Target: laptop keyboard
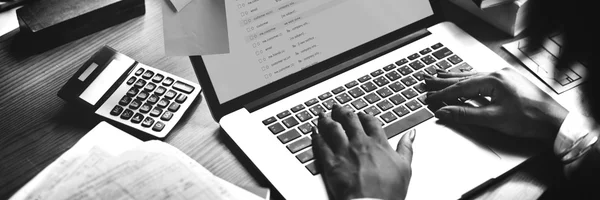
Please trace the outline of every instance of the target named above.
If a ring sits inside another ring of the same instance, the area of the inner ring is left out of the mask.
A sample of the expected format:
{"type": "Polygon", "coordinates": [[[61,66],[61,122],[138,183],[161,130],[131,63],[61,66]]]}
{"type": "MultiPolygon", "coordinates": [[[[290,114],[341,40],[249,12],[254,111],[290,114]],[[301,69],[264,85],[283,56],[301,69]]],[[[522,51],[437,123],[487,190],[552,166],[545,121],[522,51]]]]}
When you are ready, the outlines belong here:
{"type": "Polygon", "coordinates": [[[311,146],[312,142],[309,135],[313,126],[317,127],[318,114],[322,112],[327,113],[331,111],[333,105],[339,104],[356,112],[362,112],[374,116],[380,120],[388,138],[392,137],[409,129],[433,117],[432,112],[441,106],[425,105],[426,91],[423,79],[424,74],[434,75],[438,74],[436,68],[457,72],[470,71],[474,69],[441,43],[437,43],[431,46],[372,72],[345,84],[279,113],[262,121],[262,122],[279,140],[306,168],[313,176],[318,174],[314,161],[313,152],[311,146]]]}

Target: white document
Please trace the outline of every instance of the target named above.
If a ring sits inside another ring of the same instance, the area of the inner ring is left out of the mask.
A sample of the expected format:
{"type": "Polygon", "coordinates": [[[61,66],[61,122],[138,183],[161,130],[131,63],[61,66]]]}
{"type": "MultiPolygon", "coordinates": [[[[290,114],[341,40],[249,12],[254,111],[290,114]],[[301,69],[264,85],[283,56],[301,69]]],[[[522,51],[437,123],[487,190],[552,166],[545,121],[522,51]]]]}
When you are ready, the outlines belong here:
{"type": "Polygon", "coordinates": [[[166,2],[162,3],[163,24],[165,51],[166,55],[171,56],[185,56],[204,55],[229,53],[229,42],[225,12],[225,0],[191,0],[187,6],[178,12],[173,11],[166,2]]]}
{"type": "Polygon", "coordinates": [[[170,2],[176,10],[177,12],[181,10],[188,4],[193,0],[170,0],[170,2]]]}
{"type": "Polygon", "coordinates": [[[0,12],[0,41],[2,41],[2,36],[15,30],[19,28],[18,19],[17,20],[16,10],[21,7],[17,7],[3,12],[0,12]]]}

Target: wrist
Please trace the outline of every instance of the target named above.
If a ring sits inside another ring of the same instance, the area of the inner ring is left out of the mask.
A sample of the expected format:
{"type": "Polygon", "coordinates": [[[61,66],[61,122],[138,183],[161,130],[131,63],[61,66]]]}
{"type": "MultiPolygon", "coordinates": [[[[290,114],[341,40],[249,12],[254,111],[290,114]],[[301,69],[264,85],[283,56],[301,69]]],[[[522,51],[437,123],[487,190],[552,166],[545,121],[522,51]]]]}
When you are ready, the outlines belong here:
{"type": "Polygon", "coordinates": [[[549,101],[545,107],[545,109],[544,113],[546,113],[544,120],[546,121],[548,126],[546,131],[547,137],[547,141],[551,142],[549,143],[553,143],[555,142],[558,135],[562,125],[569,113],[570,112],[552,99],[552,100],[549,101]]]}

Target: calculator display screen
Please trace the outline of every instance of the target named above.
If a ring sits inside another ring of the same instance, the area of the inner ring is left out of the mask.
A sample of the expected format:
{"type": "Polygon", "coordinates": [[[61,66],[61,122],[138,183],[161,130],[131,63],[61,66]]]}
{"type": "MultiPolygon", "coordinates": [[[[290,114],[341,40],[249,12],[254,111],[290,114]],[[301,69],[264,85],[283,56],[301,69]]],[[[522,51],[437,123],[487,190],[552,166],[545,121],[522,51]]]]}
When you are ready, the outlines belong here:
{"type": "MultiPolygon", "coordinates": [[[[107,66],[81,94],[79,97],[83,100],[91,104],[91,105],[95,105],[100,99],[110,88],[118,79],[123,73],[128,70],[132,63],[128,60],[122,59],[124,60],[114,59],[107,66]]],[[[88,69],[93,67],[91,65],[88,69]]]]}

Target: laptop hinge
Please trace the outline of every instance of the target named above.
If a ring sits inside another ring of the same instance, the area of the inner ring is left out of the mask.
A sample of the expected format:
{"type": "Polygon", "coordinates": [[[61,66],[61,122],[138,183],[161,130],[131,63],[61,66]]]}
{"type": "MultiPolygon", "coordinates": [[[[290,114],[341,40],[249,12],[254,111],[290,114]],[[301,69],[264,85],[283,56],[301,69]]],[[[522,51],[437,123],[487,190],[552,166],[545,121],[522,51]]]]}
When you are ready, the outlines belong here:
{"type": "Polygon", "coordinates": [[[361,55],[330,68],[324,71],[302,80],[272,93],[247,104],[244,107],[251,113],[268,105],[295,93],[312,86],[334,76],[381,56],[382,55],[409,44],[415,41],[432,34],[424,28],[411,34],[388,43],[361,55]]]}

